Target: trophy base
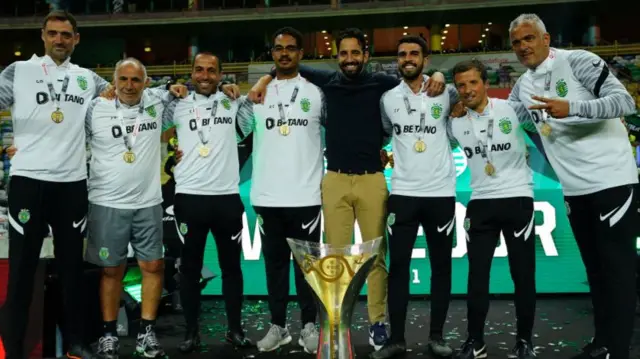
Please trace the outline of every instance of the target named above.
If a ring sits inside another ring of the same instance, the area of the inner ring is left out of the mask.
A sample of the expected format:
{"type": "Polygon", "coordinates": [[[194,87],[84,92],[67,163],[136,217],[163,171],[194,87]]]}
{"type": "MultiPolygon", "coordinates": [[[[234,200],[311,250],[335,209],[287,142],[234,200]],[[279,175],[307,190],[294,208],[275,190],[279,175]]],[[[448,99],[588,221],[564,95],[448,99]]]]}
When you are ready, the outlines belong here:
{"type": "Polygon", "coordinates": [[[378,249],[382,239],[378,238],[357,245],[335,246],[325,244],[313,243],[287,238],[295,258],[307,282],[311,288],[318,308],[320,323],[320,331],[316,359],[355,359],[355,354],[350,331],[352,316],[359,294],[378,255],[378,249]]]}
{"type": "Polygon", "coordinates": [[[323,324],[320,329],[320,339],[317,351],[317,355],[316,358],[331,359],[355,359],[355,352],[352,340],[351,332],[348,325],[346,328],[331,328],[327,325],[326,329],[323,324]]]}

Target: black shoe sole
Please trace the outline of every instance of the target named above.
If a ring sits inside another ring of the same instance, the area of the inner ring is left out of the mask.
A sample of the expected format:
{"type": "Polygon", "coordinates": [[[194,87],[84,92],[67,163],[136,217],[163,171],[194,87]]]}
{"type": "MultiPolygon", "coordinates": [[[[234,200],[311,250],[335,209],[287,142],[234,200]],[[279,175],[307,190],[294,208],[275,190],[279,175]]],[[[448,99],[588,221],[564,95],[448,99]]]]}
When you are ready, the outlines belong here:
{"type": "Polygon", "coordinates": [[[236,341],[225,338],[225,341],[229,344],[236,348],[246,349],[247,348],[251,348],[255,346],[252,342],[248,341],[241,343],[236,342],[236,341]]]}

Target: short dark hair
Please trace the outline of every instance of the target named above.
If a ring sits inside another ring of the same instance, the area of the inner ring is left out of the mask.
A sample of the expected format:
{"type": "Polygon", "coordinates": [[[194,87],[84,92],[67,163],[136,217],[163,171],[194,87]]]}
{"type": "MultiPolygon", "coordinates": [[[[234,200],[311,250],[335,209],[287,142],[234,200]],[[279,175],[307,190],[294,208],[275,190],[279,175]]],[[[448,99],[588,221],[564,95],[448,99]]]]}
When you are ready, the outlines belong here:
{"type": "Polygon", "coordinates": [[[474,69],[480,73],[482,81],[486,82],[488,78],[486,66],[480,61],[476,59],[471,59],[473,60],[464,61],[457,63],[452,70],[452,74],[455,80],[456,74],[466,72],[474,69]]]}
{"type": "Polygon", "coordinates": [[[70,13],[66,11],[60,10],[54,10],[47,15],[44,19],[42,29],[45,29],[48,22],[52,20],[64,21],[68,21],[72,26],[74,33],[77,33],[77,22],[74,16],[70,13]]]}
{"type": "Polygon", "coordinates": [[[397,47],[404,43],[412,44],[416,44],[420,46],[422,53],[423,56],[428,56],[429,52],[428,47],[426,40],[419,36],[411,35],[406,35],[401,38],[398,42],[397,47]]]}
{"type": "Polygon", "coordinates": [[[339,50],[342,40],[350,38],[355,38],[358,42],[361,47],[363,52],[369,51],[366,45],[365,35],[359,28],[348,28],[339,32],[336,42],[337,50],[339,50]]]}
{"type": "Polygon", "coordinates": [[[218,67],[218,72],[222,72],[222,61],[219,56],[216,55],[211,52],[207,51],[200,51],[193,57],[192,66],[192,71],[195,67],[195,60],[197,56],[202,55],[212,56],[216,58],[217,59],[218,67]]]}
{"type": "Polygon", "coordinates": [[[284,27],[279,29],[273,34],[272,39],[272,47],[273,45],[274,47],[276,38],[281,35],[288,35],[292,37],[296,40],[296,46],[299,48],[303,48],[303,37],[300,31],[292,27],[284,27]]]}

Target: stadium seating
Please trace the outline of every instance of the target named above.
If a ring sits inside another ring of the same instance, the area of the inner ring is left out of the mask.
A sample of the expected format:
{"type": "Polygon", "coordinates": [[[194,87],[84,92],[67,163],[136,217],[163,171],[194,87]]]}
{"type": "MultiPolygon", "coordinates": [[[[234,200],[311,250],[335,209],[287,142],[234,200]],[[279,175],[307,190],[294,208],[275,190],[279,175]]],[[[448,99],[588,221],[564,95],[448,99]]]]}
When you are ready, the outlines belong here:
{"type": "Polygon", "coordinates": [[[625,85],[630,94],[635,99],[637,107],[640,112],[640,55],[633,56],[616,56],[611,60],[610,65],[615,74],[618,76],[625,85]]]}

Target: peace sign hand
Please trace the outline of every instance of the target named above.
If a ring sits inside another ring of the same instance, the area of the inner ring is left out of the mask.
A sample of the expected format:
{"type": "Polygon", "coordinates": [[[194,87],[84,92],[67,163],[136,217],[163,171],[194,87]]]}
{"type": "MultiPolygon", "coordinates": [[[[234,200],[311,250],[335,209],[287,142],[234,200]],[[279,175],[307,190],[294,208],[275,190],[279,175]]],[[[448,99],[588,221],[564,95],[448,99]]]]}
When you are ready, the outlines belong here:
{"type": "Polygon", "coordinates": [[[545,111],[548,115],[554,118],[559,119],[568,117],[569,115],[570,106],[568,101],[560,99],[551,99],[538,96],[532,96],[532,99],[543,103],[541,104],[533,105],[528,108],[532,110],[538,109],[545,111]]]}

